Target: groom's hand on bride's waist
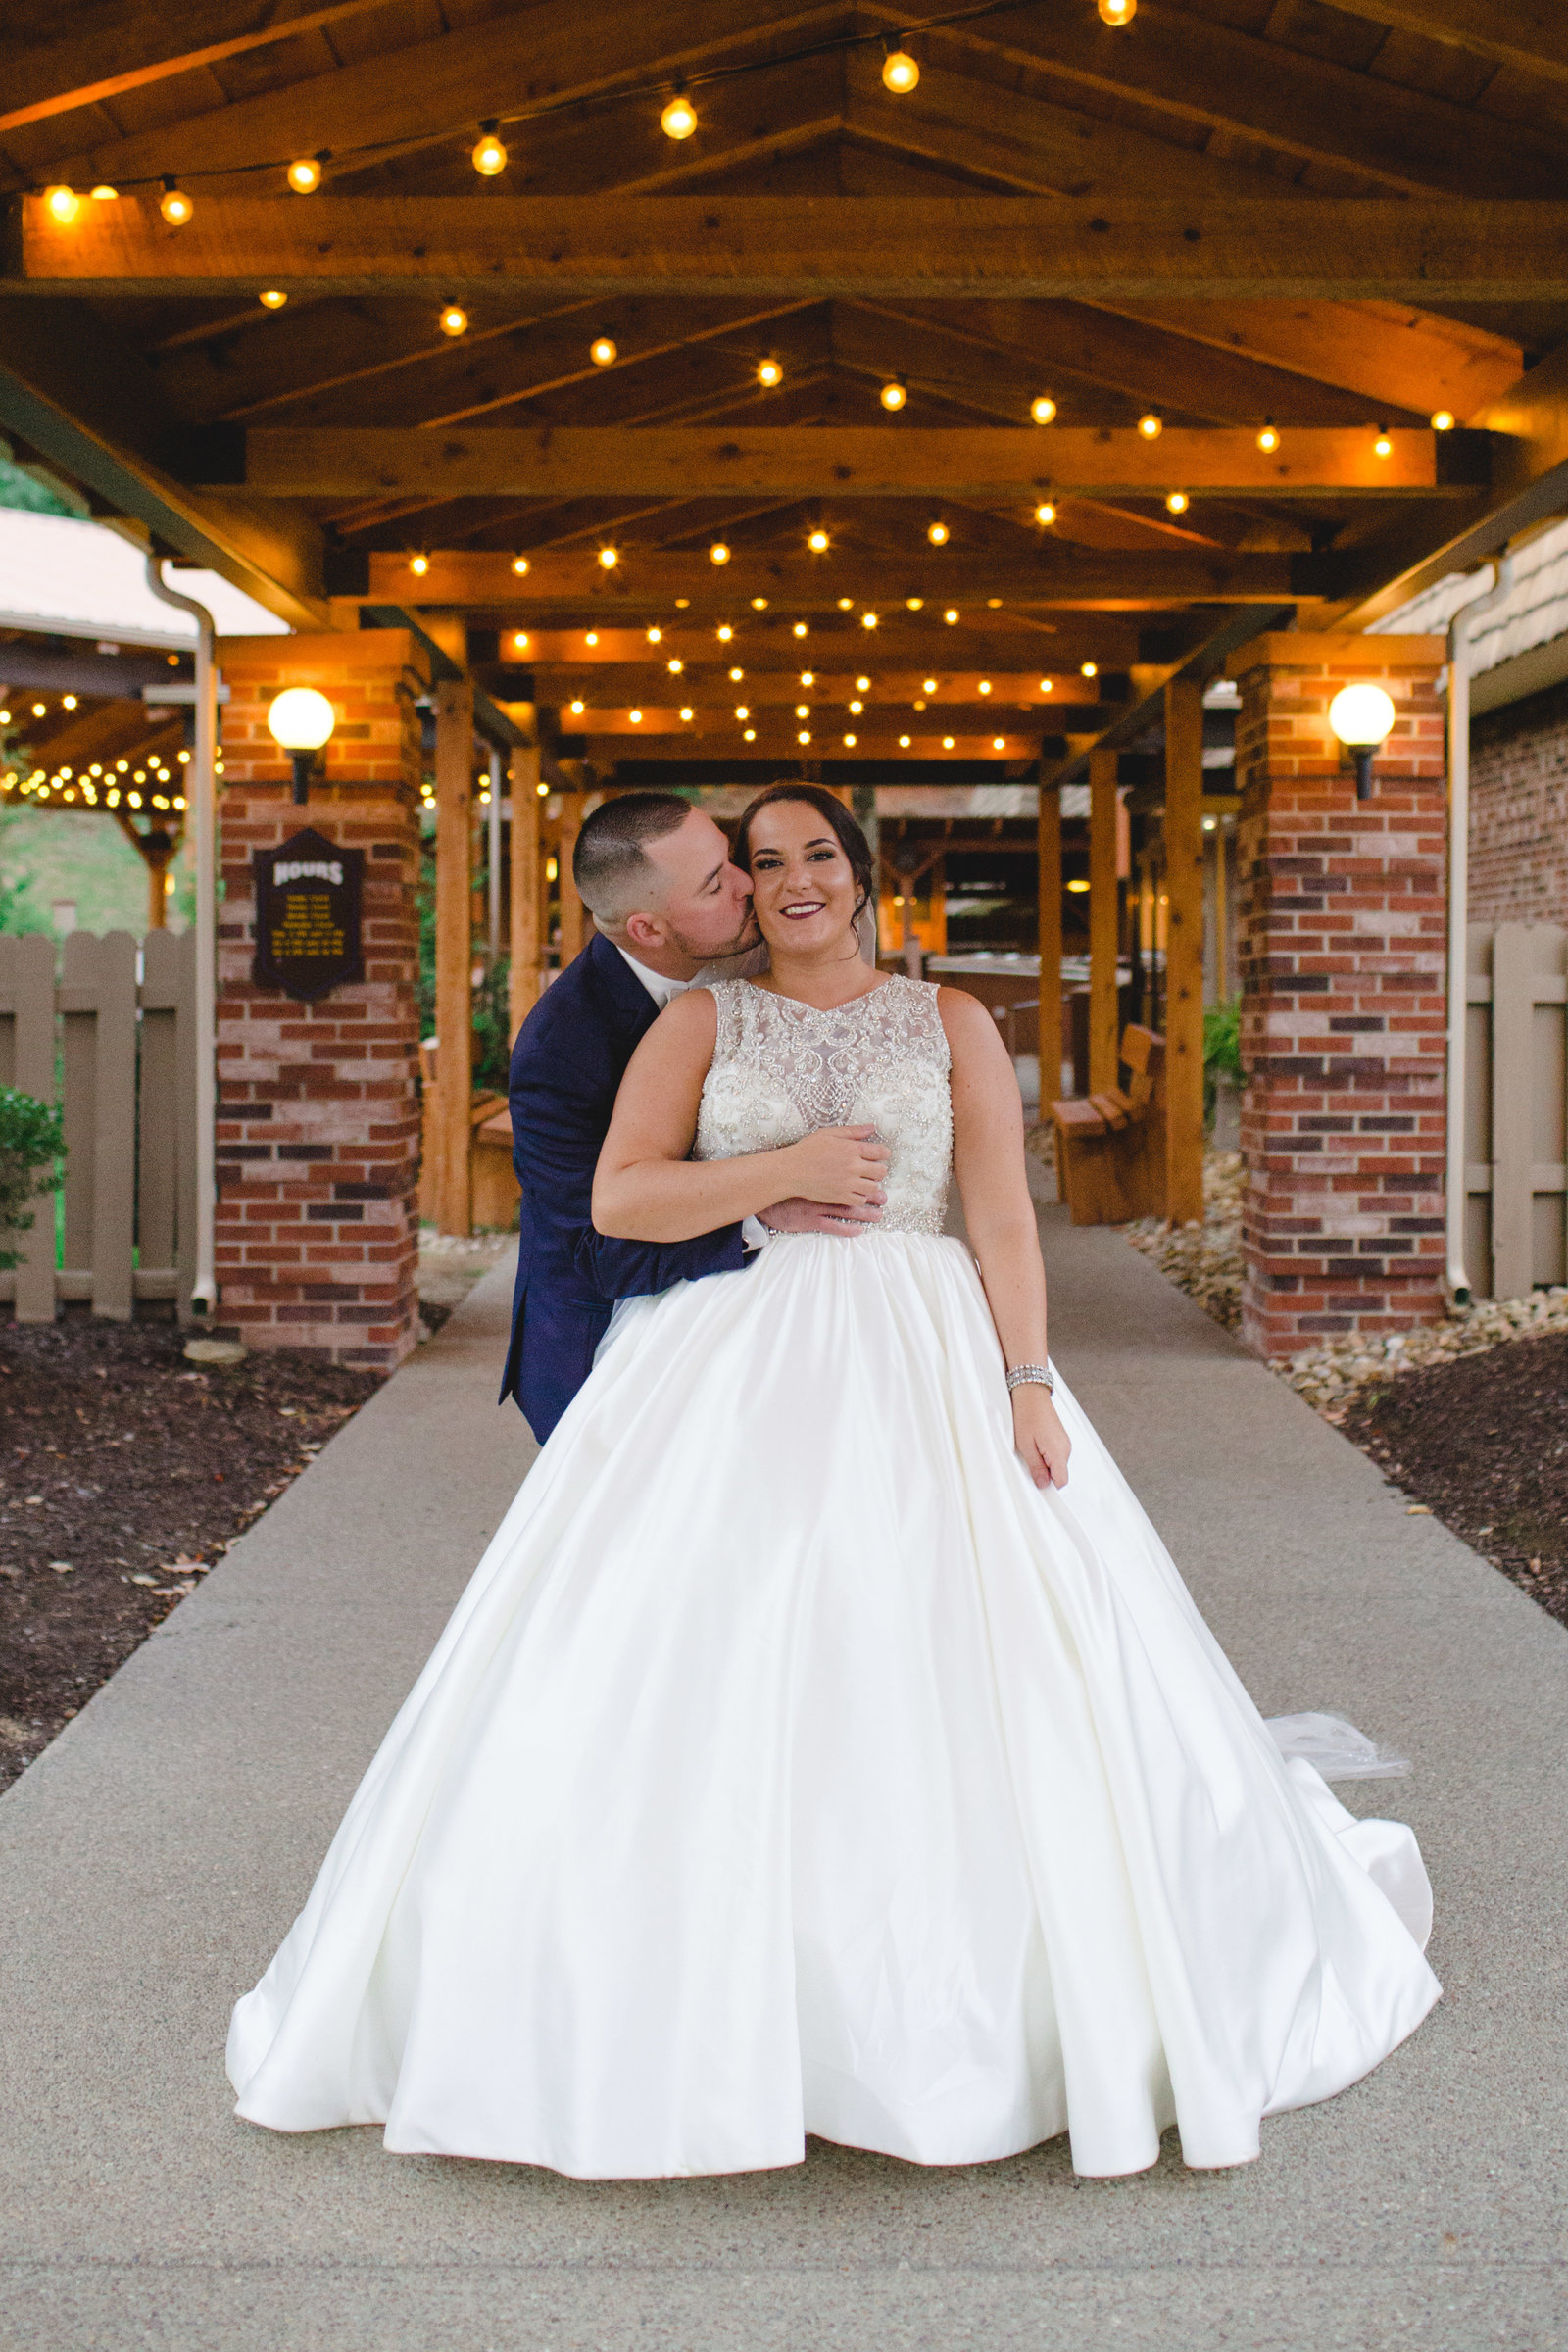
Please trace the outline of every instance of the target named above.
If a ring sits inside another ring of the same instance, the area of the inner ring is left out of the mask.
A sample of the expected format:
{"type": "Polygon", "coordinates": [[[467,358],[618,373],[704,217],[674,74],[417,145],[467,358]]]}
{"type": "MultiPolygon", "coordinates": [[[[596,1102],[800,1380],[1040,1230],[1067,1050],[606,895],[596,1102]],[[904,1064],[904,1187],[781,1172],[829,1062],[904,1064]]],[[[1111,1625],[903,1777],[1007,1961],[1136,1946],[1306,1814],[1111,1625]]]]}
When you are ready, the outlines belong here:
{"type": "Polygon", "coordinates": [[[881,1222],[886,1195],[879,1193],[875,1199],[858,1206],[829,1206],[805,1198],[787,1199],[760,1212],[760,1222],[774,1231],[785,1233],[822,1233],[846,1236],[881,1222]]]}

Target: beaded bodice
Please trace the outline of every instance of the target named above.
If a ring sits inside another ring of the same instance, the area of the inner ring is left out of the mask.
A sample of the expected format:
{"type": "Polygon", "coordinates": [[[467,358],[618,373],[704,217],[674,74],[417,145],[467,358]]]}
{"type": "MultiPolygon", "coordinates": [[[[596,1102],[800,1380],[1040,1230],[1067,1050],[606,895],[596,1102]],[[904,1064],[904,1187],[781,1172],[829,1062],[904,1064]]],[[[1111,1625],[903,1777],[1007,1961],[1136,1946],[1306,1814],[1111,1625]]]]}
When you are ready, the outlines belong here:
{"type": "Polygon", "coordinates": [[[701,1098],[694,1156],[705,1159],[731,1157],[788,1145],[822,1127],[871,1124],[891,1154],[886,1208],[878,1230],[941,1234],[953,1159],[950,1055],[934,986],[899,975],[839,1008],[825,1011],[735,979],[711,984],[718,1011],[716,1045],[701,1098]]]}

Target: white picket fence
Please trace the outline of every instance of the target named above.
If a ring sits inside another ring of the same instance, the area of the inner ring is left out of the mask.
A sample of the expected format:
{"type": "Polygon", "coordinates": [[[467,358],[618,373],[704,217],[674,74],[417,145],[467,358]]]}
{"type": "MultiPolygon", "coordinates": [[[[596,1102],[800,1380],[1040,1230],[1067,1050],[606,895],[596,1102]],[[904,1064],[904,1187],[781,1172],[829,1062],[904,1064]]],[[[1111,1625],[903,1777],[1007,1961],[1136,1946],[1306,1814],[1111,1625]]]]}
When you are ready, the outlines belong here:
{"type": "Polygon", "coordinates": [[[19,1240],[23,1264],[0,1274],[0,1299],[13,1299],[19,1321],[52,1321],[59,1301],[86,1301],[99,1316],[128,1321],[136,1300],[188,1299],[194,1279],[195,1206],[194,935],[151,931],[142,943],[123,931],[100,937],[78,931],[65,938],[57,977],[55,941],[44,936],[0,937],[0,1081],[62,1107],[68,1154],[64,1187],[63,1265],[56,1267],[56,1218],[49,1198],[38,1197],[34,1226],[19,1240]]]}
{"type": "Polygon", "coordinates": [[[1534,1286],[1568,1282],[1568,930],[1554,926],[1511,924],[1470,928],[1467,986],[1465,1249],[1472,1289],[1477,1296],[1524,1297],[1534,1286]]]}

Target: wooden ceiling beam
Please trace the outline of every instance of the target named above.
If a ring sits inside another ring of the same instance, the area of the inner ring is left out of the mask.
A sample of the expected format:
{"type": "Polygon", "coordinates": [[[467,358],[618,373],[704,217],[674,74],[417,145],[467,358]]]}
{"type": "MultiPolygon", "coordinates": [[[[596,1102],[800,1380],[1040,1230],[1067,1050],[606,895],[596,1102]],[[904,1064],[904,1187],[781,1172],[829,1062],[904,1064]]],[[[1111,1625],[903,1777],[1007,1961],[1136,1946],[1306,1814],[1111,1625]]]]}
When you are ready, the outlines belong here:
{"type": "Polygon", "coordinates": [[[735,616],[733,638],[721,645],[712,626],[699,628],[688,613],[658,623],[657,639],[646,628],[601,623],[565,627],[557,619],[498,628],[498,659],[509,665],[591,678],[601,670],[630,672],[678,653],[698,669],[727,668],[733,662],[769,676],[820,664],[825,676],[924,679],[969,676],[1053,678],[1063,693],[1067,684],[1092,698],[1102,690],[1077,673],[1082,661],[1093,660],[1103,673],[1123,670],[1140,659],[1141,614],[1056,614],[1048,620],[1018,613],[995,613],[982,606],[950,628],[936,612],[888,613],[871,647],[851,615],[815,619],[805,642],[795,638],[786,612],[735,616]]]}
{"type": "Polygon", "coordinates": [[[548,289],[555,300],[645,293],[807,299],[828,296],[1246,300],[1258,297],[1469,302],[1568,300],[1568,203],[1424,204],[1392,200],[1103,201],[1097,206],[1021,198],[277,198],[205,194],[188,225],[171,231],[148,200],[86,204],[71,225],[55,220],[41,195],[10,200],[4,277],[34,295],[223,294],[237,285],[439,299],[505,286],[548,289]]]}
{"type": "Polygon", "coordinates": [[[1465,467],[1439,466],[1451,448],[1447,436],[1408,428],[1378,438],[1370,428],[1294,428],[1267,454],[1246,428],[1169,428],[1152,441],[1134,429],[906,426],[857,427],[567,427],[401,431],[250,427],[235,487],[267,497],[610,498],[1005,498],[1056,490],[1106,498],[1162,495],[1170,489],[1296,500],[1321,493],[1382,496],[1434,490],[1446,472],[1463,472],[1475,487],[1477,456],[1485,470],[1486,443],[1464,436],[1465,467]]]}
{"type": "Polygon", "coordinates": [[[406,556],[369,555],[368,596],[424,606],[491,606],[520,612],[564,606],[599,610],[606,618],[668,617],[676,597],[685,596],[693,615],[743,616],[754,594],[803,613],[834,612],[842,595],[881,614],[919,595],[934,614],[947,607],[982,609],[995,597],[1000,606],[1158,608],[1189,602],[1259,602],[1293,597],[1293,568],[1308,559],[1262,555],[1173,554],[1077,560],[1068,551],[1047,547],[1035,561],[965,556],[950,564],[951,548],[905,559],[741,551],[722,568],[699,555],[659,554],[628,548],[612,571],[586,552],[542,556],[518,578],[506,554],[432,552],[423,576],[413,575],[406,556]]]}
{"type": "MultiPolygon", "coordinates": [[[[758,727],[748,743],[742,726],[732,720],[728,729],[702,734],[693,726],[666,733],[633,727],[586,733],[582,751],[595,766],[606,770],[627,757],[660,761],[694,758],[762,760],[793,762],[805,758],[849,760],[993,760],[998,768],[1038,756],[1041,731],[1004,733],[1004,750],[995,749],[993,733],[956,735],[949,742],[942,733],[879,729],[864,734],[852,725],[808,729],[808,742],[802,744],[798,728],[758,727]]],[[[564,725],[576,737],[576,723],[567,716],[564,725]]]]}
{"type": "Polygon", "coordinates": [[[613,707],[647,699],[710,709],[745,699],[759,706],[795,705],[805,692],[841,709],[852,699],[863,700],[868,711],[893,706],[907,711],[916,700],[940,712],[948,707],[1007,710],[1036,707],[1046,715],[1066,706],[1099,706],[1099,684],[1068,670],[955,669],[934,662],[929,668],[890,668],[879,661],[858,671],[803,664],[798,653],[790,662],[777,646],[764,655],[749,643],[733,665],[743,668],[743,680],[732,682],[715,656],[723,652],[709,639],[700,656],[671,677],[661,646],[644,648],[646,659],[638,663],[530,661],[537,701],[555,705],[581,696],[597,707],[613,707]],[[992,691],[984,697],[977,692],[982,677],[992,691]],[[803,689],[803,666],[813,682],[803,689]],[[857,683],[861,675],[871,681],[863,691],[857,683]]]}
{"type": "Polygon", "coordinates": [[[1528,0],[1528,6],[1499,7],[1496,0],[1333,0],[1334,8],[1373,24],[1483,57],[1521,74],[1568,82],[1568,7],[1563,0],[1528,0]]]}

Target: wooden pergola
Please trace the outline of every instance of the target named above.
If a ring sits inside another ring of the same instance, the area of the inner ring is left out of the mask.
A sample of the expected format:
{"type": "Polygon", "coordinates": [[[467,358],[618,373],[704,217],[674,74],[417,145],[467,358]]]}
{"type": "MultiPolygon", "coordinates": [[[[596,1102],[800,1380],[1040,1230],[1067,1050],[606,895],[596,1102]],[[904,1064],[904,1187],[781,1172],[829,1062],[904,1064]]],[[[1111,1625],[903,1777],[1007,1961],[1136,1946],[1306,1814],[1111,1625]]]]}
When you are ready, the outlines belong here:
{"type": "Polygon", "coordinates": [[[692,782],[805,761],[833,784],[915,782],[975,760],[1041,785],[1042,1053],[1054,1056],[1061,905],[1057,786],[1091,785],[1092,1083],[1114,1076],[1118,760],[1163,742],[1172,1214],[1200,1212],[1202,692],[1236,647],[1270,630],[1352,631],[1564,505],[1568,483],[1568,3],[1505,12],[1481,0],[1147,0],[1117,28],[1087,0],[968,8],[924,24],[889,7],[760,0],[470,0],[435,15],[415,0],[83,0],[52,39],[12,42],[0,107],[0,171],[10,191],[0,287],[0,428],[175,556],[214,566],[301,629],[416,625],[440,656],[436,692],[443,1043],[466,1028],[474,695],[511,765],[514,1016],[527,1010],[540,967],[540,784],[558,791],[563,947],[581,937],[565,872],[582,788],[609,785],[629,756],[692,782]]]}

